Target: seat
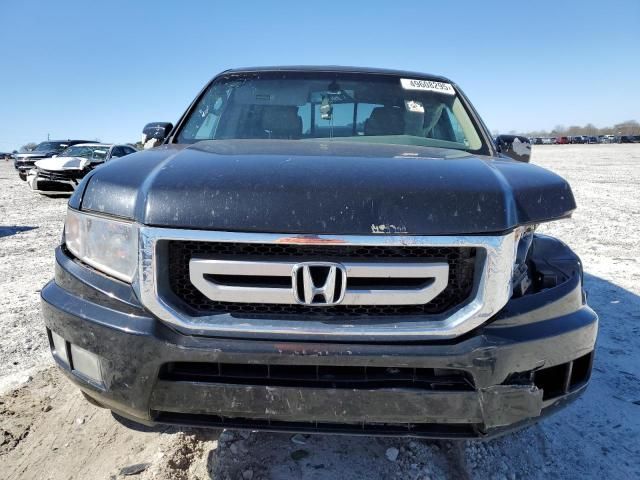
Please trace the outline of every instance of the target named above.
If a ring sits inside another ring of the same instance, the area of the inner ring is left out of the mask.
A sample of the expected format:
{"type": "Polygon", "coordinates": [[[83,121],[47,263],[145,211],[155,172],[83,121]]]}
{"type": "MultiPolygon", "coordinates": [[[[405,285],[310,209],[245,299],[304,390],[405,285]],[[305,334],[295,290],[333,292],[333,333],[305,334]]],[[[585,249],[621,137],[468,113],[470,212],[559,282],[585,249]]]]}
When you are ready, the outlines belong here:
{"type": "Polygon", "coordinates": [[[402,108],[385,106],[383,107],[377,107],[373,109],[369,118],[365,121],[364,130],[364,135],[399,135],[404,134],[404,112],[402,108]]]}
{"type": "Polygon", "coordinates": [[[302,119],[298,114],[297,107],[293,106],[269,106],[264,108],[262,115],[262,120],[261,124],[265,138],[278,139],[299,139],[302,135],[302,119]]]}

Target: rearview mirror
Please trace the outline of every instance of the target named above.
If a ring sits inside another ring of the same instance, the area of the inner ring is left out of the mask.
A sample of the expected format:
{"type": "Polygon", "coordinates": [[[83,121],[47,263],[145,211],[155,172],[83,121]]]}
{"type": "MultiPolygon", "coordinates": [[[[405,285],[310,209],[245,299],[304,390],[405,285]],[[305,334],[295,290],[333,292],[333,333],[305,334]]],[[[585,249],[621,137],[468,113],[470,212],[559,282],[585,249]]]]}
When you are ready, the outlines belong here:
{"type": "Polygon", "coordinates": [[[173,128],[172,124],[168,122],[154,122],[146,124],[143,130],[143,134],[146,138],[146,140],[155,139],[160,141],[164,141],[167,137],[173,128]]]}
{"type": "Polygon", "coordinates": [[[527,137],[515,135],[499,135],[495,141],[497,149],[502,155],[506,156],[518,161],[527,163],[530,161],[531,153],[531,143],[527,137]]]}

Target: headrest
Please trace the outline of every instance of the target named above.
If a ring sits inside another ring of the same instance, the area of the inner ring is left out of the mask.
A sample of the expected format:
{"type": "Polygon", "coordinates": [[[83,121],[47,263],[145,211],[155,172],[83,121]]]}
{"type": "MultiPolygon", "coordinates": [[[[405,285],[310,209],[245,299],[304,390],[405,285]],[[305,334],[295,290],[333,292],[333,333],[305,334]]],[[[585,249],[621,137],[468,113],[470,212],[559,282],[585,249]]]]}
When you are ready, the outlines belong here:
{"type": "Polygon", "coordinates": [[[268,106],[264,108],[262,115],[262,128],[266,131],[269,138],[290,139],[296,139],[301,137],[302,133],[302,121],[298,114],[297,107],[293,106],[268,106]]]}
{"type": "Polygon", "coordinates": [[[373,109],[370,117],[366,120],[364,130],[365,135],[400,135],[404,133],[404,113],[403,109],[396,107],[386,107],[377,107],[373,109]]]}

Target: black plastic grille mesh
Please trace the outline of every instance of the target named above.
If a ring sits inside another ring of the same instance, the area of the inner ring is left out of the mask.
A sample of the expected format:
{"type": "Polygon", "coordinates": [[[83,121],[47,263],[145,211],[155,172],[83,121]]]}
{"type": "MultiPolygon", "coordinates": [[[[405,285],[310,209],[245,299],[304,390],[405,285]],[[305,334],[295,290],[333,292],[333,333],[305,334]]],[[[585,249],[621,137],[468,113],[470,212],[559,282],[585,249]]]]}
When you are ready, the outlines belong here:
{"type": "Polygon", "coordinates": [[[305,245],[228,243],[223,242],[178,241],[167,241],[169,282],[171,290],[183,304],[187,306],[191,315],[210,315],[224,313],[251,315],[273,314],[280,315],[370,316],[432,315],[442,313],[464,302],[472,294],[476,249],[472,247],[390,246],[305,245]],[[430,302],[423,305],[340,305],[328,307],[296,305],[233,303],[210,300],[192,285],[189,278],[189,262],[192,257],[209,258],[226,258],[241,257],[245,260],[263,259],[301,262],[308,261],[395,261],[399,259],[448,261],[449,267],[449,276],[447,288],[430,302]]]}

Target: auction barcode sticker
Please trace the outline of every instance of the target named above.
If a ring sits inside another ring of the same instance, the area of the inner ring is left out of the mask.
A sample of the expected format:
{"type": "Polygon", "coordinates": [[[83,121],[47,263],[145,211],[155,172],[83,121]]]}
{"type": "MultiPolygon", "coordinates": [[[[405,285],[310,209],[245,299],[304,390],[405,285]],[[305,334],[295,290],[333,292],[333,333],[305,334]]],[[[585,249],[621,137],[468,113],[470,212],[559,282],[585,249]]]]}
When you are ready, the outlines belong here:
{"type": "Polygon", "coordinates": [[[446,94],[451,95],[455,95],[455,91],[452,85],[447,83],[427,80],[401,78],[400,80],[402,88],[409,90],[413,90],[432,91],[446,94]]]}

